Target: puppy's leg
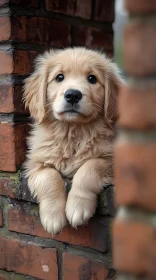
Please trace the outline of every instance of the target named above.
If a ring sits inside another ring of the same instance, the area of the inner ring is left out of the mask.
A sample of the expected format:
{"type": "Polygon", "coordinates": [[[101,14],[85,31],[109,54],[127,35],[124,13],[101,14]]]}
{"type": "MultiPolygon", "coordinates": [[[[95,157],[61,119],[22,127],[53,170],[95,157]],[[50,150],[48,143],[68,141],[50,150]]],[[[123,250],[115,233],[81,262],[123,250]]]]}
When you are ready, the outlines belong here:
{"type": "Polygon", "coordinates": [[[60,175],[55,169],[48,167],[43,167],[39,166],[30,170],[28,173],[28,184],[31,191],[37,198],[39,202],[40,216],[41,221],[44,228],[46,230],[53,235],[58,233],[66,226],[67,222],[65,213],[66,197],[65,188],[63,180],[60,175]]]}
{"type": "Polygon", "coordinates": [[[71,190],[69,193],[66,206],[66,215],[69,222],[74,228],[85,223],[94,215],[96,208],[97,195],[101,192],[105,183],[112,183],[112,163],[110,160],[98,159],[91,159],[81,166],[73,178],[73,182],[71,190]]]}

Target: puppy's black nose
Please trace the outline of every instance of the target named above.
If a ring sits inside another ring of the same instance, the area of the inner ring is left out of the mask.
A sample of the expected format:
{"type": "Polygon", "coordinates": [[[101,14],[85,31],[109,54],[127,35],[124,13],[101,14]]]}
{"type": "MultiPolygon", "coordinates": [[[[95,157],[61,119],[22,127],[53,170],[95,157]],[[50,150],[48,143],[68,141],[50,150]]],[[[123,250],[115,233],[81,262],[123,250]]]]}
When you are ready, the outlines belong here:
{"type": "Polygon", "coordinates": [[[72,104],[77,103],[81,100],[82,96],[82,93],[80,91],[72,89],[70,89],[66,91],[64,95],[65,98],[67,102],[72,104]]]}

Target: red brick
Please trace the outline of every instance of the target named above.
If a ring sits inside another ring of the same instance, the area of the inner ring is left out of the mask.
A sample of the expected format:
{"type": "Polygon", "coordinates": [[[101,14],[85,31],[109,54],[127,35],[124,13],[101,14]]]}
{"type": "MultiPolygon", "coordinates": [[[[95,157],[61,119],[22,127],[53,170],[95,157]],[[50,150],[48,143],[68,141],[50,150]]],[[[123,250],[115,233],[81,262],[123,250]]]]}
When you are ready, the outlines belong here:
{"type": "Polygon", "coordinates": [[[155,111],[156,97],[156,88],[151,90],[143,89],[137,89],[125,87],[123,87],[120,92],[119,105],[119,116],[120,114],[119,122],[120,126],[130,128],[140,129],[144,129],[151,128],[156,126],[156,115],[155,111]]]}
{"type": "Polygon", "coordinates": [[[37,56],[37,52],[35,51],[29,51],[17,50],[19,51],[15,51],[14,54],[13,58],[14,60],[14,68],[13,73],[16,74],[24,75],[29,74],[32,70],[33,62],[36,56],[37,56]]]}
{"type": "Polygon", "coordinates": [[[48,46],[53,46],[60,47],[69,46],[71,42],[70,31],[70,26],[67,24],[63,22],[51,20],[49,26],[49,31],[48,29],[49,35],[49,39],[48,46]]]}
{"type": "MultiPolygon", "coordinates": [[[[26,40],[27,42],[36,43],[47,45],[49,42],[50,21],[49,19],[41,18],[31,17],[26,19],[26,40]]],[[[52,31],[54,32],[54,28],[52,31]]]]}
{"type": "Polygon", "coordinates": [[[0,74],[12,74],[10,73],[24,75],[29,74],[32,70],[33,61],[37,54],[37,52],[35,51],[31,51],[15,50],[12,55],[10,52],[2,51],[0,51],[0,62],[1,60],[0,69],[0,74]]]}
{"type": "Polygon", "coordinates": [[[13,16],[11,19],[11,36],[13,41],[23,42],[32,43],[38,43],[43,45],[48,46],[49,40],[49,26],[51,21],[50,19],[34,17],[30,17],[20,16],[22,17],[17,16],[13,16]]]}
{"type": "Polygon", "coordinates": [[[2,41],[9,40],[11,36],[11,27],[10,18],[6,16],[4,17],[0,17],[0,41],[2,41]]]}
{"type": "Polygon", "coordinates": [[[92,260],[76,255],[75,255],[68,253],[64,253],[63,256],[63,272],[64,280],[70,280],[89,279],[91,280],[96,279],[101,280],[110,279],[108,278],[107,278],[109,271],[105,264],[102,262],[94,260],[92,260]]]}
{"type": "Polygon", "coordinates": [[[0,210],[0,227],[4,226],[3,225],[3,213],[1,209],[0,210]]]}
{"type": "Polygon", "coordinates": [[[21,165],[24,161],[25,160],[26,144],[26,138],[28,134],[28,130],[29,130],[28,124],[22,124],[16,125],[15,123],[14,128],[14,136],[15,152],[15,160],[16,166],[17,166],[21,165]]]}
{"type": "Polygon", "coordinates": [[[103,48],[105,51],[112,50],[113,42],[113,38],[112,34],[106,33],[104,30],[96,28],[90,27],[85,28],[84,26],[78,26],[74,28],[73,35],[73,41],[74,45],[85,45],[86,47],[93,48],[103,48]]]}
{"type": "Polygon", "coordinates": [[[14,16],[12,17],[11,18],[11,37],[13,41],[15,41],[26,42],[27,38],[26,39],[27,22],[27,18],[24,16],[18,17],[20,16],[14,16]]]}
{"type": "Polygon", "coordinates": [[[0,0],[0,6],[2,6],[9,3],[9,0],[0,0]]]}
{"type": "MultiPolygon", "coordinates": [[[[14,108],[14,112],[20,114],[28,114],[28,109],[25,109],[25,106],[22,99],[23,97],[23,86],[19,85],[14,85],[13,92],[13,98],[14,108]]],[[[36,54],[35,55],[36,57],[36,54]]],[[[34,57],[33,58],[34,60],[34,57]]],[[[32,66],[32,63],[31,64],[32,66]]]]}
{"type": "Polygon", "coordinates": [[[10,279],[5,277],[1,275],[0,276],[0,280],[10,280],[10,279]]]}
{"type": "Polygon", "coordinates": [[[96,0],[95,2],[94,15],[93,19],[98,21],[107,22],[113,22],[114,20],[114,0],[105,1],[101,0],[96,0]]]}
{"type": "Polygon", "coordinates": [[[18,42],[35,43],[40,44],[47,47],[52,46],[61,47],[70,45],[71,38],[70,37],[70,26],[66,23],[56,20],[38,17],[13,16],[12,18],[11,16],[11,39],[14,41],[18,42]]]}
{"type": "Polygon", "coordinates": [[[133,22],[128,25],[127,26],[125,30],[124,37],[124,58],[125,68],[127,72],[137,75],[154,75],[152,74],[156,72],[156,66],[155,61],[153,58],[156,54],[156,24],[152,21],[143,19],[143,20],[133,22]]]}
{"type": "Polygon", "coordinates": [[[16,196],[16,192],[17,194],[18,189],[16,189],[16,186],[14,180],[11,180],[10,177],[4,177],[0,176],[0,195],[7,196],[12,197],[10,198],[15,198],[16,196]]]}
{"type": "Polygon", "coordinates": [[[52,280],[50,279],[56,280],[58,279],[57,262],[57,258],[55,249],[39,247],[39,246],[33,244],[33,245],[24,242],[20,242],[16,240],[11,240],[3,238],[1,238],[0,241],[0,249],[1,253],[0,264],[0,268],[5,269],[9,271],[13,271],[24,274],[40,278],[38,279],[48,280],[52,280]]]}
{"type": "Polygon", "coordinates": [[[0,67],[0,74],[11,74],[13,70],[13,60],[12,56],[10,52],[2,51],[0,51],[0,62],[1,60],[0,67]]]}
{"type": "Polygon", "coordinates": [[[91,17],[91,13],[92,1],[90,0],[77,0],[76,11],[75,16],[78,16],[83,18],[90,19],[91,17]]]}
{"type": "Polygon", "coordinates": [[[23,96],[22,90],[22,86],[20,85],[14,85],[14,87],[11,83],[9,84],[0,84],[0,113],[12,113],[14,112],[20,114],[28,114],[28,110],[25,110],[25,108],[24,104],[22,100],[22,94],[23,96]]]}
{"type": "Polygon", "coordinates": [[[129,12],[134,13],[147,13],[151,12],[152,13],[156,12],[156,1],[154,0],[149,0],[151,1],[145,0],[136,0],[138,1],[132,0],[125,0],[125,7],[129,12]]]}
{"type": "Polygon", "coordinates": [[[70,43],[70,29],[69,25],[65,23],[60,21],[42,18],[38,18],[32,17],[33,18],[28,18],[26,22],[26,38],[27,42],[43,44],[43,45],[60,47],[64,46],[68,46],[70,43]]]}
{"type": "Polygon", "coordinates": [[[114,245],[113,249],[114,253],[114,262],[115,268],[121,271],[143,275],[146,274],[147,277],[154,272],[153,278],[147,278],[150,279],[155,279],[156,275],[155,265],[156,257],[156,243],[155,228],[149,225],[140,223],[139,222],[135,222],[116,220],[113,227],[113,237],[114,245]]]}
{"type": "Polygon", "coordinates": [[[49,27],[51,20],[44,18],[31,17],[21,16],[22,17],[17,16],[13,16],[12,18],[11,16],[11,36],[12,40],[18,42],[37,43],[45,45],[45,46],[48,45],[49,39],[49,27]]]}
{"type": "Polygon", "coordinates": [[[155,185],[156,179],[155,163],[156,155],[156,144],[152,143],[146,143],[130,144],[118,141],[115,147],[115,184],[117,189],[116,196],[116,200],[119,205],[136,205],[152,211],[156,211],[156,205],[155,201],[156,193],[156,189],[155,185]]]}
{"type": "Polygon", "coordinates": [[[25,157],[26,146],[25,139],[27,135],[28,131],[28,126],[25,124],[15,124],[15,125],[11,123],[1,123],[0,126],[0,170],[4,171],[8,171],[12,172],[16,171],[17,166],[19,166],[24,161],[25,157]]]}
{"type": "Polygon", "coordinates": [[[46,0],[46,9],[50,11],[55,12],[62,13],[67,15],[78,16],[84,18],[88,18],[88,20],[91,16],[91,4],[92,6],[91,0],[85,0],[87,1],[79,0],[75,0],[69,1],[71,0],[67,0],[61,1],[63,0],[58,0],[54,1],[46,0]]]}
{"type": "Polygon", "coordinates": [[[13,89],[12,85],[0,84],[0,112],[2,113],[6,113],[13,112],[14,108],[13,103],[13,89]]]}
{"type": "MultiPolygon", "coordinates": [[[[53,238],[54,239],[59,241],[68,243],[84,247],[89,247],[97,250],[102,252],[107,251],[108,241],[107,237],[108,235],[108,225],[107,218],[100,218],[96,217],[90,221],[88,226],[83,226],[76,230],[70,227],[66,227],[63,232],[53,238]]],[[[23,210],[15,209],[10,209],[8,217],[8,226],[9,230],[42,237],[49,238],[53,237],[44,230],[40,222],[38,217],[27,212],[23,210]]]]}

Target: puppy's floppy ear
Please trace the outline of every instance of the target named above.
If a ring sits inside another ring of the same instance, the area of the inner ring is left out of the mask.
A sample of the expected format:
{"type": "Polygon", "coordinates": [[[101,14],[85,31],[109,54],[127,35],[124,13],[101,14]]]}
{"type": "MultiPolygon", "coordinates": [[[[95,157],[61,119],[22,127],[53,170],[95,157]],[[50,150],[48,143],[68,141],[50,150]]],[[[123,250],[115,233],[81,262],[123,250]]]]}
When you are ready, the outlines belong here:
{"type": "Polygon", "coordinates": [[[107,65],[106,73],[105,92],[104,108],[104,112],[105,120],[108,126],[111,127],[114,125],[118,117],[117,108],[117,99],[119,88],[123,83],[123,81],[119,74],[119,71],[117,67],[114,63],[110,62],[109,63],[108,67],[107,65]]]}
{"type": "Polygon", "coordinates": [[[31,115],[39,124],[43,121],[45,114],[46,93],[47,89],[47,80],[49,72],[49,67],[52,66],[52,59],[56,51],[52,50],[50,52],[46,52],[42,55],[38,56],[35,62],[35,69],[32,75],[26,79],[25,78],[24,85],[24,98],[25,106],[28,107],[31,115]]]}

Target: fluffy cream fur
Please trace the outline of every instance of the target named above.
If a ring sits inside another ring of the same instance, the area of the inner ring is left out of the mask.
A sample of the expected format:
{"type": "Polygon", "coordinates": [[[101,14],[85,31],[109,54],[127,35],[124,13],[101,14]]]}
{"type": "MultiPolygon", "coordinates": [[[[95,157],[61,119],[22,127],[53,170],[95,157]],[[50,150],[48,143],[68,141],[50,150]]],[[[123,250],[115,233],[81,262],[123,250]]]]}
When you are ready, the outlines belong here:
{"type": "Polygon", "coordinates": [[[112,183],[113,177],[113,164],[112,153],[114,133],[114,125],[117,117],[116,108],[116,101],[118,88],[122,81],[118,73],[117,67],[101,53],[83,48],[75,48],[77,47],[63,50],[52,50],[38,57],[34,73],[25,81],[24,93],[25,103],[35,121],[31,134],[28,140],[29,148],[26,164],[26,174],[28,178],[28,184],[31,191],[38,199],[40,207],[40,215],[41,221],[45,229],[54,235],[58,233],[66,226],[68,222],[74,227],[81,225],[89,220],[95,212],[97,195],[101,192],[102,188],[105,183],[112,183]],[[74,89],[79,90],[82,94],[82,99],[75,105],[71,105],[65,100],[64,95],[68,89],[74,89]],[[64,183],[62,176],[72,180],[72,187],[67,198],[64,183]],[[98,81],[94,84],[90,84],[87,78],[91,75],[95,75],[98,81]],[[55,79],[59,73],[64,74],[64,79],[60,83],[55,79]],[[74,109],[74,113],[69,110],[74,109]]]}

